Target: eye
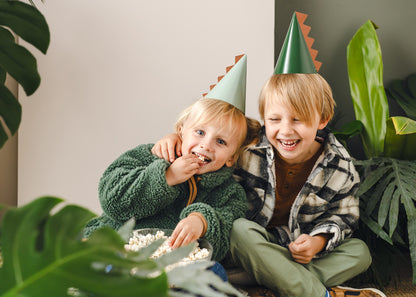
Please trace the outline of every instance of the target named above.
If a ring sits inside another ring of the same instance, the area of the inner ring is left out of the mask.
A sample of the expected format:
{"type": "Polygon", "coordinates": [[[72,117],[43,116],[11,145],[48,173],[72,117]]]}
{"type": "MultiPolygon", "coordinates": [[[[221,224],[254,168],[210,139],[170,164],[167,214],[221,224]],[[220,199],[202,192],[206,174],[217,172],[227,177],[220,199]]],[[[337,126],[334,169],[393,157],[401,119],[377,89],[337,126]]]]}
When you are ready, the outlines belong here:
{"type": "Polygon", "coordinates": [[[202,129],[197,129],[196,131],[195,129],[195,133],[200,136],[204,136],[205,135],[205,131],[201,130],[202,129]]]}
{"type": "Polygon", "coordinates": [[[217,143],[219,143],[221,145],[226,145],[227,144],[225,140],[221,139],[217,139],[217,143]]]}
{"type": "Polygon", "coordinates": [[[276,122],[280,121],[280,118],[276,117],[271,117],[267,119],[272,122],[276,122]]]}

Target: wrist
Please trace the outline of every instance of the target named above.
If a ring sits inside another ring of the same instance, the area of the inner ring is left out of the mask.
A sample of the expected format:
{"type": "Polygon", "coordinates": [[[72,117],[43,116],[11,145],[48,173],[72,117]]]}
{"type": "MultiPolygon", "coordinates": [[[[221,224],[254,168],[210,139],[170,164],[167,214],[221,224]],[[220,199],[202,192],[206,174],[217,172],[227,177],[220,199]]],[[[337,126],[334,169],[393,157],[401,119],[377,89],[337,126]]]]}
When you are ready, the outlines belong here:
{"type": "Polygon", "coordinates": [[[198,217],[200,219],[203,226],[203,229],[201,233],[200,237],[204,236],[207,230],[208,224],[205,218],[201,213],[197,212],[193,212],[189,214],[188,217],[193,216],[198,217]]]}
{"type": "Polygon", "coordinates": [[[176,185],[175,177],[170,167],[168,167],[165,174],[166,181],[169,186],[173,186],[176,185]]]}
{"type": "Polygon", "coordinates": [[[323,233],[319,233],[321,234],[314,235],[315,240],[319,248],[319,252],[323,251],[327,245],[327,244],[329,240],[332,236],[331,234],[323,233]]]}

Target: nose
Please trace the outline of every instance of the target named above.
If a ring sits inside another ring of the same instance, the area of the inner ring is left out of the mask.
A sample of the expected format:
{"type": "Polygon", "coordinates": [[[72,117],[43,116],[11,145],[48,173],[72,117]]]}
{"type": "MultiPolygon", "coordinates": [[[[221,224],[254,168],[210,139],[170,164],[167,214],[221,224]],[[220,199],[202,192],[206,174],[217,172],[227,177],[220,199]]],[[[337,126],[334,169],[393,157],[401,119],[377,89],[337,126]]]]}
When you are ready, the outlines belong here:
{"type": "Polygon", "coordinates": [[[289,121],[285,120],[280,122],[279,132],[282,134],[287,135],[291,134],[293,130],[292,123],[289,121]]]}
{"type": "Polygon", "coordinates": [[[204,139],[202,142],[201,140],[200,147],[207,151],[211,151],[213,146],[212,145],[212,140],[210,139],[204,139]]]}

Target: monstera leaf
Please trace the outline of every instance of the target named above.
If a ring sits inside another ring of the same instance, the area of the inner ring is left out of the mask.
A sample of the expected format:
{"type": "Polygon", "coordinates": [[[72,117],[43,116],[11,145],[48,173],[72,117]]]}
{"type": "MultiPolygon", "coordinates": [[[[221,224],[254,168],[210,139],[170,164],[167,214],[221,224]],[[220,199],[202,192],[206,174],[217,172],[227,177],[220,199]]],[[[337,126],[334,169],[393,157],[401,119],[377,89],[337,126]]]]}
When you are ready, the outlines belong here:
{"type": "Polygon", "coordinates": [[[6,131],[9,130],[12,135],[18,130],[21,119],[21,105],[10,91],[5,85],[6,75],[7,73],[17,81],[22,86],[25,93],[29,96],[35,92],[40,84],[40,76],[38,72],[36,59],[31,52],[16,42],[15,37],[12,33],[26,41],[45,54],[49,46],[50,38],[49,28],[43,15],[33,6],[16,0],[12,1],[6,0],[0,1],[0,116],[4,119],[5,127],[0,120],[0,149],[8,139],[6,131]]]}
{"type": "MultiPolygon", "coordinates": [[[[416,163],[413,161],[400,160],[392,158],[375,158],[367,160],[355,160],[354,163],[362,178],[362,183],[357,194],[360,196],[360,202],[363,209],[360,217],[375,234],[391,244],[397,243],[404,244],[405,242],[403,238],[404,234],[400,234],[396,232],[398,224],[403,219],[407,225],[407,235],[413,271],[416,272],[416,209],[415,204],[416,182],[416,163]],[[406,216],[400,215],[399,211],[401,207],[405,210],[406,216]]],[[[413,281],[416,282],[416,273],[413,273],[413,281]]]]}
{"type": "Polygon", "coordinates": [[[71,205],[66,206],[53,215],[49,214],[52,208],[62,201],[58,198],[44,197],[20,208],[10,210],[5,213],[1,228],[1,237],[3,265],[0,269],[0,296],[68,296],[69,292],[79,291],[89,292],[97,296],[166,296],[168,286],[166,274],[158,267],[156,263],[146,258],[135,260],[124,252],[124,242],[116,232],[108,228],[99,229],[86,241],[81,240],[82,230],[88,220],[94,216],[91,212],[79,207],[71,205]],[[146,276],[138,277],[129,272],[134,268],[139,270],[146,276]]]}
{"type": "Polygon", "coordinates": [[[69,204],[55,212],[55,207],[64,200],[53,197],[41,197],[24,206],[7,210],[0,226],[0,249],[2,261],[0,261],[0,297],[30,296],[35,297],[52,296],[56,297],[67,296],[121,297],[125,296],[140,297],[173,296],[193,296],[197,294],[208,297],[242,296],[242,294],[228,283],[224,282],[208,268],[213,262],[206,261],[175,268],[166,273],[165,268],[188,255],[196,244],[191,244],[177,249],[157,259],[149,258],[164,241],[157,241],[137,252],[126,251],[124,245],[134,225],[134,221],[130,221],[117,232],[110,228],[97,229],[87,240],[82,240],[83,229],[87,221],[96,215],[81,207],[69,204]]]}

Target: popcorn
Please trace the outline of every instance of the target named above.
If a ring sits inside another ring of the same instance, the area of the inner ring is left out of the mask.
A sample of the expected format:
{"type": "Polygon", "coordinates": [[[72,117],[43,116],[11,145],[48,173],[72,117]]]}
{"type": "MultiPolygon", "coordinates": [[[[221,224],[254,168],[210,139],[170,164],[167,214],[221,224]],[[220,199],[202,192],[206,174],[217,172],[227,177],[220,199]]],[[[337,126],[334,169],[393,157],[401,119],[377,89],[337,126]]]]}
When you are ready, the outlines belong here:
{"type": "MultiPolygon", "coordinates": [[[[161,246],[152,254],[150,258],[155,258],[159,257],[164,254],[168,253],[172,251],[172,249],[169,244],[170,237],[166,236],[164,232],[159,230],[154,234],[149,233],[145,235],[141,234],[135,230],[133,236],[129,239],[129,243],[124,246],[127,251],[139,251],[140,249],[149,245],[153,242],[161,238],[165,240],[161,246]]],[[[177,263],[170,265],[165,269],[168,270],[181,265],[185,265],[193,261],[205,259],[209,256],[209,251],[205,248],[201,248],[197,245],[189,255],[189,256],[183,259],[177,263]]]]}

